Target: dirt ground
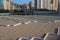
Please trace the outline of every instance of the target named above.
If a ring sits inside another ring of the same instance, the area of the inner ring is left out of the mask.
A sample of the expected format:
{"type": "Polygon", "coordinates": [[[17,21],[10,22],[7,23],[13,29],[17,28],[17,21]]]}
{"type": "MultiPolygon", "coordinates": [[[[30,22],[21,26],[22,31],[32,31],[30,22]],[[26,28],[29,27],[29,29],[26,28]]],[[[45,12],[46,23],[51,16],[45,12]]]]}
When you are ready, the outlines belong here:
{"type": "Polygon", "coordinates": [[[53,33],[55,29],[56,28],[60,26],[60,23],[55,23],[51,22],[53,23],[47,23],[40,22],[36,23],[32,23],[25,25],[27,24],[23,24],[16,27],[1,27],[0,25],[0,40],[15,40],[20,37],[36,37],[34,36],[39,37],[43,35],[43,34],[49,32],[53,33]]]}

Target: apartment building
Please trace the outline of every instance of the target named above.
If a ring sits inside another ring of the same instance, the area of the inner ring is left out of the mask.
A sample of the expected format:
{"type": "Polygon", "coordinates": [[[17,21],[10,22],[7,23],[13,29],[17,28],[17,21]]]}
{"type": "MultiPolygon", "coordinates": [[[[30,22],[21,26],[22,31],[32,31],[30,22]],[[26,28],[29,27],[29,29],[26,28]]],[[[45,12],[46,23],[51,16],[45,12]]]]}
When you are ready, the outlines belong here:
{"type": "Polygon", "coordinates": [[[10,1],[12,0],[0,0],[0,9],[8,10],[12,10],[10,8],[10,1]]]}
{"type": "Polygon", "coordinates": [[[10,0],[0,0],[0,5],[1,3],[0,8],[0,9],[9,10],[19,9],[18,10],[20,9],[20,5],[15,3],[10,0]]]}
{"type": "MultiPolygon", "coordinates": [[[[53,0],[53,6],[53,10],[58,10],[58,0],[53,0]]],[[[52,1],[52,0],[51,0],[51,1],[52,1]]]]}
{"type": "Polygon", "coordinates": [[[43,9],[54,10],[58,10],[58,0],[35,0],[35,8],[38,9],[43,9]]]}
{"type": "Polygon", "coordinates": [[[11,10],[14,10],[15,8],[15,6],[13,2],[9,2],[11,3],[11,10]]]}
{"type": "Polygon", "coordinates": [[[35,9],[35,3],[33,2],[29,2],[30,9],[35,9]]]}
{"type": "Polygon", "coordinates": [[[26,4],[26,9],[29,10],[30,8],[29,4],[26,4]]]}
{"type": "Polygon", "coordinates": [[[35,0],[35,9],[40,9],[41,5],[41,0],[35,0]]]}
{"type": "Polygon", "coordinates": [[[10,5],[10,1],[12,0],[2,0],[2,4],[4,9],[7,10],[11,10],[10,5]]]}

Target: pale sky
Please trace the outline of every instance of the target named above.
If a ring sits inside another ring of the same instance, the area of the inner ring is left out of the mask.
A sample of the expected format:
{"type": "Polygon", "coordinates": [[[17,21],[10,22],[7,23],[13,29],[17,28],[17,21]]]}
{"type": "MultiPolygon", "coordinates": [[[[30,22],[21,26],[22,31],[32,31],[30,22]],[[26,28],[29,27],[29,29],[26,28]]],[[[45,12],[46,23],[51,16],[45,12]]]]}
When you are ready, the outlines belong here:
{"type": "MultiPolygon", "coordinates": [[[[32,1],[33,2],[35,0],[11,0],[14,2],[18,4],[30,3],[28,2],[32,1]]],[[[60,1],[60,0],[59,0],[59,1],[60,1]]]]}

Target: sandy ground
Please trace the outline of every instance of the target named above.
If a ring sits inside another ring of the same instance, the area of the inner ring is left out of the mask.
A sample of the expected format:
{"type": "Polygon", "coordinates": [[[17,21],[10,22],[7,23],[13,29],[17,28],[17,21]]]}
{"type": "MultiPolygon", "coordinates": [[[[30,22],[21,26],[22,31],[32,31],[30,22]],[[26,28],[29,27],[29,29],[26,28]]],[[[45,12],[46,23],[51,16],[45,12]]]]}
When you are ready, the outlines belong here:
{"type": "MultiPolygon", "coordinates": [[[[60,23],[53,23],[55,22],[48,23],[42,22],[38,22],[36,23],[24,24],[18,25],[20,26],[12,27],[14,26],[8,27],[6,27],[0,26],[0,40],[16,40],[17,38],[24,37],[36,37],[34,36],[39,37],[40,37],[44,34],[48,32],[49,32],[53,33],[55,29],[56,28],[60,26],[60,23]]],[[[28,19],[24,18],[26,19],[20,17],[19,16],[20,20],[25,20],[23,21],[27,20],[31,20],[33,19],[28,19]]],[[[4,21],[2,20],[1,20],[0,23],[4,21]]],[[[7,20],[4,20],[5,23],[7,20]]],[[[13,17],[12,15],[11,17],[13,17]]],[[[18,17],[17,18],[18,20],[18,17]]],[[[11,20],[11,22],[12,22],[12,21],[11,20]]]]}
{"type": "Polygon", "coordinates": [[[60,26],[60,23],[45,23],[39,22],[37,23],[33,23],[26,25],[23,24],[16,27],[0,27],[0,40],[15,40],[20,37],[32,37],[35,36],[33,37],[38,36],[36,37],[40,36],[41,36],[45,33],[50,32],[54,32],[54,29],[60,26]]]}

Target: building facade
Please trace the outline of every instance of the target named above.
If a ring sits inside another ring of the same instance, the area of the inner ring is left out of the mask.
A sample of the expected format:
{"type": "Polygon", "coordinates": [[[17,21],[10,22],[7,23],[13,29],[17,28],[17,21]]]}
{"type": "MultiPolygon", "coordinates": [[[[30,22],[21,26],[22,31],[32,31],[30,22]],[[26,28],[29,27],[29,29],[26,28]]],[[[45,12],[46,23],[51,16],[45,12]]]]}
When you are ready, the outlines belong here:
{"type": "Polygon", "coordinates": [[[58,0],[53,0],[53,5],[52,3],[53,7],[53,10],[57,10],[58,8],[58,0]]]}
{"type": "Polygon", "coordinates": [[[35,8],[38,9],[43,9],[54,10],[58,10],[58,0],[35,0],[35,8]]]}
{"type": "Polygon", "coordinates": [[[35,9],[40,9],[41,5],[41,0],[35,0],[35,9]]]}
{"type": "Polygon", "coordinates": [[[29,2],[30,9],[33,9],[34,11],[35,7],[35,3],[33,2],[29,2]]]}
{"type": "Polygon", "coordinates": [[[0,0],[0,9],[9,10],[14,10],[15,9],[20,10],[20,5],[12,2],[11,0],[0,0]]]}
{"type": "Polygon", "coordinates": [[[9,10],[10,10],[10,1],[12,0],[0,0],[0,9],[9,10]]]}

